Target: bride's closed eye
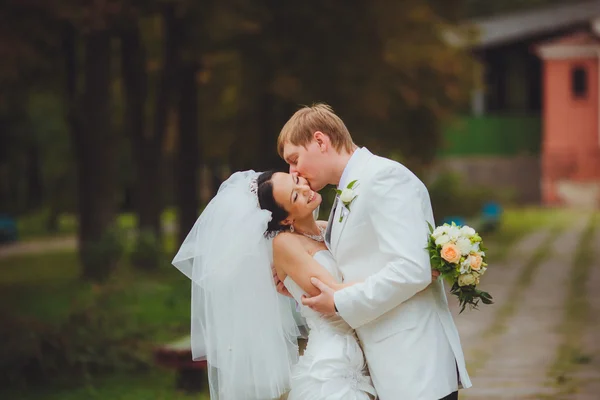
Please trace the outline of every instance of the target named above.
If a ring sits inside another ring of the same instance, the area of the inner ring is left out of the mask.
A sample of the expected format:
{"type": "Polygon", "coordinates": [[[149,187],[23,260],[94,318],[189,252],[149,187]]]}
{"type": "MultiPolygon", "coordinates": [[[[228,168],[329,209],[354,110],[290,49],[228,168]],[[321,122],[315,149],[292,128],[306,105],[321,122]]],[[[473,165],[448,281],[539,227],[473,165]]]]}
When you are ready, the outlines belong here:
{"type": "MultiPolygon", "coordinates": [[[[298,196],[298,192],[296,191],[293,197],[293,202],[295,202],[297,200],[298,196]]],[[[299,183],[299,177],[297,176],[295,176],[295,182],[297,186],[299,183]]]]}

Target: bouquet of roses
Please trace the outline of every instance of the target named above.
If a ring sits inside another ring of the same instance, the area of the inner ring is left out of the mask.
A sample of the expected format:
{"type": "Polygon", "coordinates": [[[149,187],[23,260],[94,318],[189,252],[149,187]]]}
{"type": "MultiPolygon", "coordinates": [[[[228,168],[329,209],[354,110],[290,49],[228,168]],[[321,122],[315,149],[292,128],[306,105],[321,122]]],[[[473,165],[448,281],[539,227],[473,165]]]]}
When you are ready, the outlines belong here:
{"type": "Polygon", "coordinates": [[[468,226],[458,226],[452,223],[433,228],[429,223],[430,234],[427,248],[430,254],[432,269],[439,271],[441,277],[447,280],[452,285],[451,293],[458,297],[462,313],[467,305],[476,309],[480,301],[485,304],[493,304],[492,296],[488,293],[480,290],[476,287],[480,282],[480,278],[484,275],[487,269],[485,250],[483,246],[482,239],[474,229],[468,226]]]}

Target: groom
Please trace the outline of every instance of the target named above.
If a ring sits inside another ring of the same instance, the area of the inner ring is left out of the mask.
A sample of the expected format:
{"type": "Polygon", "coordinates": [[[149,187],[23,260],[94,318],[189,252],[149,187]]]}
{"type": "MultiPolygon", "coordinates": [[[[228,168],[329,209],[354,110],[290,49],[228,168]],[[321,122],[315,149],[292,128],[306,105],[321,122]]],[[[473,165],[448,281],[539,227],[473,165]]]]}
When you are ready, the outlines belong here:
{"type": "Polygon", "coordinates": [[[375,387],[381,400],[422,400],[457,399],[459,386],[467,389],[471,384],[466,368],[458,333],[449,311],[442,281],[432,282],[430,262],[427,250],[428,222],[433,225],[434,221],[428,193],[422,182],[404,166],[394,161],[374,155],[365,148],[357,148],[343,122],[328,105],[320,104],[298,110],[284,126],[278,138],[278,151],[290,166],[290,171],[307,179],[314,191],[332,183],[345,192],[334,201],[326,233],[326,242],[336,259],[347,287],[335,291],[313,277],[313,283],[322,291],[319,296],[302,299],[304,304],[324,314],[338,313],[355,330],[361,342],[375,387]]]}

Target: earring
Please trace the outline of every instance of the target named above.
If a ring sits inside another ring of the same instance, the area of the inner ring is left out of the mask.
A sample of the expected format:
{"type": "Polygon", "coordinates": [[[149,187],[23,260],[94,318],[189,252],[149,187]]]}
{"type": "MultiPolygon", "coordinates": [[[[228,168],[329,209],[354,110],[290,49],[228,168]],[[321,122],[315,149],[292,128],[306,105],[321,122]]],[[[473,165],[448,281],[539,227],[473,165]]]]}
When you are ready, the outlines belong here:
{"type": "Polygon", "coordinates": [[[290,225],[290,232],[292,232],[293,234],[294,230],[294,226],[292,225],[290,225]]]}

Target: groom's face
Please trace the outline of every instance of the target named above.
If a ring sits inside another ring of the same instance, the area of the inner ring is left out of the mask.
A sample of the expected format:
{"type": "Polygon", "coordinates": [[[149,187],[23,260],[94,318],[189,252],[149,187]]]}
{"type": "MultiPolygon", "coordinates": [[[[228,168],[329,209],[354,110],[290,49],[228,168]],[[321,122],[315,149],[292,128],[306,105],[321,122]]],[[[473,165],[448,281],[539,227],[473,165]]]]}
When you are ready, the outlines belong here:
{"type": "Polygon", "coordinates": [[[290,174],[295,174],[307,180],[312,190],[319,191],[329,183],[324,173],[327,169],[325,164],[326,160],[325,156],[318,142],[314,140],[305,147],[294,145],[288,142],[284,146],[283,157],[290,167],[290,174]]]}

